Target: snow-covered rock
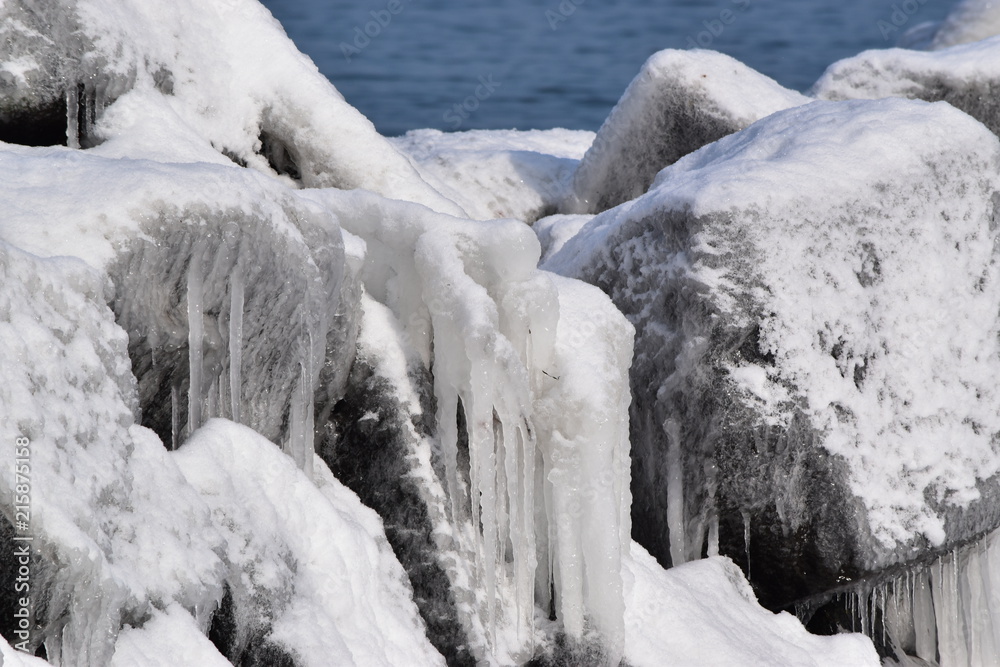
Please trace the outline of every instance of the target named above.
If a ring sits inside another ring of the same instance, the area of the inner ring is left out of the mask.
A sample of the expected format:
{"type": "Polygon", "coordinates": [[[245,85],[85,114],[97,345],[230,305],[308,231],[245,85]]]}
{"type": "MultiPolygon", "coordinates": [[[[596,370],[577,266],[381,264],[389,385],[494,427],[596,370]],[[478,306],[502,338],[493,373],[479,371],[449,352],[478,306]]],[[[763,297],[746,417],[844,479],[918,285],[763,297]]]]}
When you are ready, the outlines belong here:
{"type": "Polygon", "coordinates": [[[89,147],[116,136],[128,128],[120,123],[103,123],[103,117],[130,91],[159,98],[161,104],[130,107],[129,123],[157,124],[165,120],[190,129],[206,147],[257,170],[294,179],[309,187],[365,188],[398,198],[409,199],[452,214],[462,210],[423,181],[409,161],[378,134],[371,122],[350,106],[308,58],[298,51],[266,9],[255,0],[158,2],[103,0],[58,0],[44,3],[10,0],[0,5],[0,23],[5,39],[0,40],[0,62],[4,63],[0,89],[0,139],[49,144],[62,124],[68,145],[89,147]]]}
{"type": "Polygon", "coordinates": [[[936,50],[958,45],[982,40],[1000,33],[1000,5],[994,0],[962,0],[950,12],[935,33],[930,45],[931,49],[936,50]]]}
{"type": "Polygon", "coordinates": [[[474,219],[515,218],[531,223],[541,217],[555,212],[570,193],[573,174],[580,160],[595,138],[592,132],[557,129],[544,131],[478,130],[459,133],[443,133],[437,130],[413,130],[400,138],[389,139],[395,146],[414,159],[424,179],[462,206],[468,216],[474,219]]]}
{"type": "Polygon", "coordinates": [[[545,264],[545,268],[586,279],[604,289],[637,327],[636,358],[632,371],[633,522],[636,536],[660,561],[679,563],[721,550],[745,567],[767,606],[779,607],[895,562],[907,561],[973,538],[1000,523],[996,506],[1000,397],[992,379],[1000,370],[997,311],[1000,293],[995,256],[1000,179],[1000,143],[982,125],[947,104],[892,100],[814,103],[777,114],[693,154],[662,171],[646,196],[597,216],[545,264]]]}
{"type": "Polygon", "coordinates": [[[573,194],[563,207],[563,213],[597,213],[639,196],[645,192],[659,171],[690,152],[739,130],[776,111],[806,103],[809,99],[780,85],[736,60],[719,52],[697,50],[662,50],[648,59],[602,126],[574,175],[573,194]]]}
{"type": "Polygon", "coordinates": [[[380,518],[332,476],[321,460],[315,462],[315,484],[293,462],[253,430],[216,418],[197,431],[173,456],[187,480],[211,508],[213,524],[225,540],[225,560],[231,572],[227,579],[235,616],[243,626],[237,644],[256,633],[294,657],[296,665],[320,667],[326,665],[444,665],[444,661],[428,642],[406,576],[385,539],[380,518]]]}
{"type": "Polygon", "coordinates": [[[751,588],[738,567],[729,558],[713,557],[665,570],[638,544],[633,543],[626,565],[626,661],[634,667],[659,667],[665,664],[715,666],[732,665],[755,666],[786,665],[844,667],[878,666],[881,662],[871,643],[859,635],[816,636],[809,633],[795,617],[785,612],[773,614],[759,606],[751,588]]]}
{"type": "Polygon", "coordinates": [[[945,101],[979,120],[996,134],[1000,135],[1000,100],[995,92],[1000,84],[1000,37],[992,37],[982,41],[929,52],[900,49],[873,50],[833,63],[812,88],[810,94],[820,99],[835,100],[899,97],[929,101],[945,101]]]}
{"type": "Polygon", "coordinates": [[[127,338],[105,303],[107,279],[78,259],[63,258],[40,259],[0,242],[0,270],[4,287],[0,296],[0,371],[4,380],[0,387],[0,457],[13,473],[15,461],[20,475],[0,475],[5,550],[31,546],[32,559],[23,577],[30,589],[17,592],[12,584],[4,592],[4,635],[15,644],[24,642],[31,653],[44,641],[49,660],[62,665],[107,664],[121,623],[142,621],[154,608],[177,602],[204,623],[222,592],[221,536],[212,527],[207,507],[189,486],[155,435],[133,422],[138,405],[135,382],[128,369],[127,338]],[[8,634],[15,609],[9,596],[30,598],[30,626],[24,635],[8,634]]]}

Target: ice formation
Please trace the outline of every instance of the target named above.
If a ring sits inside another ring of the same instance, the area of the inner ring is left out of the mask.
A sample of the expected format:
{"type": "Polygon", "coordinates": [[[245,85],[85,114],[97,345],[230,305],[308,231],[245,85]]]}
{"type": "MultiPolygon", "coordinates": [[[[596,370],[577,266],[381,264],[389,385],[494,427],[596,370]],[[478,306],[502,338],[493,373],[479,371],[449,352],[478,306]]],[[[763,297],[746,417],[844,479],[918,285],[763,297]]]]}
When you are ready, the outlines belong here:
{"type": "MultiPolygon", "coordinates": [[[[11,462],[20,438],[31,442],[33,581],[30,650],[59,665],[152,664],[436,665],[441,664],[654,664],[699,650],[690,637],[718,623],[710,607],[725,607],[729,633],[712,647],[718,660],[876,664],[871,642],[861,637],[813,638],[794,618],[757,607],[737,566],[721,557],[666,573],[632,539],[629,413],[634,327],[599,288],[538,269],[540,257],[563,269],[587,241],[611,242],[609,224],[671,200],[686,174],[722,172],[746,143],[815,160],[846,126],[856,132],[847,148],[919,189],[933,160],[935,187],[966,190],[948,210],[973,259],[954,261],[945,229],[939,261],[973,271],[985,245],[979,191],[994,182],[966,163],[960,174],[927,127],[942,120],[960,129],[973,157],[995,165],[994,147],[958,112],[912,103],[816,105],[718,143],[668,169],[645,198],[603,215],[551,215],[581,193],[599,209],[643,193],[662,166],[773,111],[806,101],[730,59],[705,52],[659,54],[650,60],[598,137],[584,131],[415,133],[389,142],[293,46],[267,12],[254,1],[8,0],[0,4],[0,142],[0,164],[0,337],[0,452],[11,462]],[[913,147],[870,160],[872,141],[917,132],[927,151],[913,147]],[[698,107],[674,133],[660,133],[670,110],[693,103],[698,107]],[[803,119],[820,123],[794,140],[778,130],[803,119]],[[629,157],[630,170],[608,170],[614,155],[629,157]],[[903,118],[905,130],[886,130],[884,116],[903,118]],[[711,594],[695,600],[695,580],[705,580],[711,594]]],[[[873,532],[923,528],[932,539],[937,510],[974,501],[990,419],[977,419],[967,459],[914,461],[913,488],[900,489],[890,510],[876,505],[863,478],[848,487],[868,506],[873,532]],[[943,490],[940,506],[925,507],[914,499],[924,487],[943,490]]],[[[666,422],[674,462],[667,484],[672,498],[729,497],[725,466],[691,469],[691,439],[683,421],[666,422]]],[[[718,551],[721,511],[695,517],[675,502],[662,516],[676,538],[675,563],[718,551]]],[[[965,374],[978,358],[970,351],[956,369],[941,368],[941,398],[977,386],[988,402],[990,366],[965,374]]],[[[779,379],[730,358],[732,385],[743,399],[762,387],[780,400],[779,379]]],[[[1,476],[0,554],[17,543],[16,486],[1,476]]],[[[833,377],[811,375],[812,349],[791,334],[789,376],[809,389],[833,377]]],[[[13,651],[12,593],[0,591],[4,664],[38,663],[13,651]]],[[[981,294],[953,298],[949,312],[964,314],[992,298],[992,273],[980,281],[981,294]]],[[[668,329],[640,322],[640,364],[668,329]]],[[[649,433],[648,392],[637,394],[635,433],[649,433]]],[[[849,444],[831,436],[822,442],[854,466],[849,444]]],[[[832,322],[853,336],[857,322],[840,306],[832,322]]],[[[892,253],[858,269],[889,275],[892,253]]],[[[738,251],[762,249],[774,223],[738,251]]],[[[652,257],[658,247],[638,244],[630,258],[652,257]]],[[[845,408],[871,419],[844,389],[845,408]]],[[[899,392],[927,379],[912,369],[899,392]]],[[[985,522],[956,510],[970,532],[985,522]]],[[[753,186],[744,173],[720,189],[753,186]]],[[[859,365],[843,346],[835,362],[859,365]]],[[[839,270],[858,259],[844,249],[839,270]]],[[[949,286],[972,276],[954,271],[949,286]]]]}
{"type": "Polygon", "coordinates": [[[597,213],[639,196],[645,192],[659,171],[694,150],[741,129],[776,111],[808,102],[808,98],[782,87],[774,81],[730,57],[720,53],[695,49],[686,51],[665,50],[650,56],[602,126],[574,176],[573,193],[564,205],[563,213],[597,213]]]}
{"type": "Polygon", "coordinates": [[[718,530],[722,551],[745,565],[747,552],[754,554],[749,575],[767,603],[778,607],[847,579],[920,555],[925,548],[947,548],[996,527],[991,502],[997,479],[998,395],[990,378],[1000,370],[995,304],[1000,296],[994,257],[1000,142],[979,123],[948,105],[890,99],[881,101],[817,102],[776,114],[692,154],[660,173],[649,194],[594,218],[543,266],[602,286],[637,328],[636,357],[632,370],[633,519],[636,537],[661,560],[698,558],[713,548],[713,531],[718,530]],[[669,463],[672,443],[680,443],[681,474],[669,463]],[[684,507],[670,508],[676,485],[684,507]]]}
{"type": "Polygon", "coordinates": [[[809,94],[821,99],[836,100],[867,98],[900,97],[933,101],[945,101],[979,120],[996,134],[1000,135],[1000,106],[993,91],[1000,77],[1000,37],[992,37],[982,41],[929,52],[900,49],[873,50],[833,63],[813,87],[809,94]]]}

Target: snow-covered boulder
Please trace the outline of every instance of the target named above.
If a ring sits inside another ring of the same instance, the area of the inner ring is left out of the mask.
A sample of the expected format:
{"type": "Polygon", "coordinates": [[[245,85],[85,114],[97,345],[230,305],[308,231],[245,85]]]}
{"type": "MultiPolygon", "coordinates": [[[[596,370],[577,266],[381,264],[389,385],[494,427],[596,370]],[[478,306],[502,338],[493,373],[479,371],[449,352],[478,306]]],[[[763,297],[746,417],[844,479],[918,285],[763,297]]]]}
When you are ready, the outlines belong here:
{"type": "Polygon", "coordinates": [[[0,272],[4,286],[0,298],[0,406],[0,457],[12,473],[0,476],[0,500],[4,558],[3,633],[17,648],[33,653],[43,641],[49,658],[57,665],[107,665],[122,622],[139,624],[156,609],[177,603],[204,625],[223,591],[222,537],[212,526],[208,510],[154,434],[133,422],[138,406],[135,383],[129,371],[126,333],[117,326],[105,300],[109,286],[103,276],[80,261],[64,257],[40,259],[0,242],[0,272]],[[19,612],[28,612],[22,626],[19,612]]]}
{"type": "Polygon", "coordinates": [[[982,40],[1000,33],[1000,5],[992,0],[962,0],[951,11],[937,29],[929,45],[931,49],[936,50],[982,40]]]}
{"type": "Polygon", "coordinates": [[[352,320],[336,314],[355,310],[346,286],[343,245],[337,221],[268,177],[228,164],[164,165],[146,161],[113,159],[63,148],[41,149],[0,146],[0,172],[6,186],[0,196],[6,214],[0,222],[0,238],[40,256],[74,255],[110,276],[115,289],[108,294],[118,322],[129,332],[129,354],[139,387],[142,421],[173,448],[210,416],[224,416],[248,425],[294,452],[301,464],[309,464],[306,423],[315,402],[322,412],[339,398],[354,351],[352,320]],[[38,185],[58,182],[59,195],[38,185]]]}
{"type": "Polygon", "coordinates": [[[158,2],[105,0],[56,0],[44,3],[10,0],[0,6],[0,139],[30,144],[53,143],[63,127],[66,145],[88,147],[114,137],[124,128],[101,120],[129,91],[158,98],[159,103],[132,107],[133,120],[168,130],[172,124],[189,128],[207,146],[238,163],[274,175],[294,179],[309,187],[364,188],[454,214],[462,210],[423,181],[408,160],[379,135],[370,121],[350,106],[308,58],[299,52],[267,10],[255,0],[158,2]]]}
{"type": "Polygon", "coordinates": [[[443,133],[437,130],[412,130],[402,137],[390,139],[393,144],[415,161],[423,178],[461,205],[471,219],[516,218],[529,223],[555,212],[570,193],[573,175],[580,160],[595,138],[593,132],[558,129],[540,131],[476,130],[459,133],[443,133]]]}
{"type": "Polygon", "coordinates": [[[899,97],[929,101],[945,101],[979,120],[996,134],[1000,135],[1000,65],[1000,37],[992,37],[982,41],[929,52],[900,49],[872,50],[831,64],[809,93],[819,99],[836,100],[899,97]]]}
{"type": "Polygon", "coordinates": [[[720,52],[697,50],[662,50],[649,58],[604,123],[575,173],[572,196],[563,206],[563,213],[596,213],[642,195],[660,170],[687,154],[779,110],[806,103],[810,100],[720,52]]]}
{"type": "Polygon", "coordinates": [[[333,477],[321,461],[315,460],[315,482],[263,437],[248,428],[215,418],[194,434],[173,456],[185,478],[211,508],[212,523],[224,539],[226,565],[231,569],[226,581],[236,631],[216,628],[230,652],[226,656],[237,664],[242,656],[268,664],[261,651],[279,650],[293,657],[296,667],[335,665],[444,665],[444,661],[427,640],[406,576],[385,540],[381,519],[333,477]]]}
{"type": "Polygon", "coordinates": [[[996,503],[1000,465],[1000,394],[993,379],[1000,371],[997,307],[1000,285],[996,260],[1000,143],[982,125],[947,104],[892,100],[815,103],[776,114],[688,156],[662,172],[647,195],[596,217],[543,267],[586,279],[604,289],[637,328],[636,357],[632,370],[633,533],[660,561],[679,563],[721,550],[747,569],[766,606],[779,607],[897,562],[918,558],[970,539],[1000,524],[996,503]]]}

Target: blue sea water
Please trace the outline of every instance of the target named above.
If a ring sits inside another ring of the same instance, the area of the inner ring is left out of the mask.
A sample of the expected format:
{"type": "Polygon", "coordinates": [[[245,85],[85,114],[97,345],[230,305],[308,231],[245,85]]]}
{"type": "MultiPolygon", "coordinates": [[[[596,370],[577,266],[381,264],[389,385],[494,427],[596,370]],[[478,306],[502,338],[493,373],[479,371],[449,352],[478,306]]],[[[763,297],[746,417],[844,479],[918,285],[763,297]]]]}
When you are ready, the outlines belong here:
{"type": "Polygon", "coordinates": [[[831,62],[867,49],[891,47],[902,32],[922,22],[941,20],[953,5],[953,0],[549,0],[263,0],[291,37],[354,106],[371,119],[384,135],[397,135],[414,128],[463,129],[543,129],[555,127],[596,130],[647,57],[660,49],[699,46],[725,52],[793,89],[807,90],[831,62]]]}

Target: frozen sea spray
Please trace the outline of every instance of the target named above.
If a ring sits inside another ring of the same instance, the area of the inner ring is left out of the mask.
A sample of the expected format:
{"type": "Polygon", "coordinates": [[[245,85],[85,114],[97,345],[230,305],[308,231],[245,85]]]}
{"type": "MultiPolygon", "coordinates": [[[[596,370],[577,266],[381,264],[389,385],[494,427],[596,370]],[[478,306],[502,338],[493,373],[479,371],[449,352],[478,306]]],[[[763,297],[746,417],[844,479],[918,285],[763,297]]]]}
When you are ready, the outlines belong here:
{"type": "Polygon", "coordinates": [[[661,561],[694,559],[717,546],[747,568],[766,605],[781,605],[880,567],[967,540],[995,526],[1000,516],[981,496],[996,485],[1000,398],[990,377],[1000,370],[997,343],[996,209],[1000,144],[982,125],[946,104],[885,100],[875,102],[815,103],[777,114],[685,158],[661,172],[648,195],[596,217],[544,266],[601,286],[636,326],[638,334],[632,374],[633,532],[661,561]]]}

